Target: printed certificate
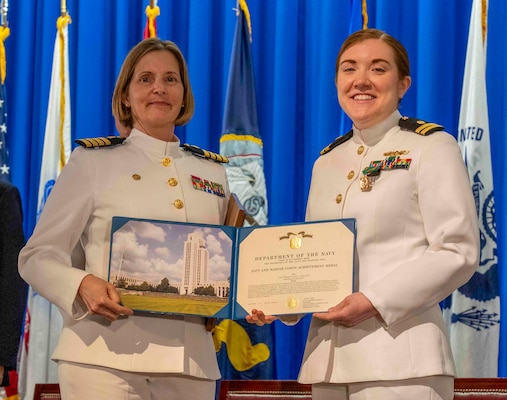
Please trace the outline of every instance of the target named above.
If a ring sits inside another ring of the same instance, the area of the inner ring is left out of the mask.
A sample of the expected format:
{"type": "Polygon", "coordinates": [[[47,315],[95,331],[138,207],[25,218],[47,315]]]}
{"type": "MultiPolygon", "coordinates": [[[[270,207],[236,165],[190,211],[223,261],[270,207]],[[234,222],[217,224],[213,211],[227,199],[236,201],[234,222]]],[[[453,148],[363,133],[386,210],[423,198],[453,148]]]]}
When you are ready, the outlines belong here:
{"type": "Polygon", "coordinates": [[[239,243],[239,251],[237,275],[237,288],[236,301],[240,307],[250,312],[254,308],[261,310],[267,315],[279,315],[295,313],[307,313],[325,311],[339,302],[353,291],[354,256],[355,236],[352,221],[341,220],[297,225],[279,226],[252,230],[239,243]]]}

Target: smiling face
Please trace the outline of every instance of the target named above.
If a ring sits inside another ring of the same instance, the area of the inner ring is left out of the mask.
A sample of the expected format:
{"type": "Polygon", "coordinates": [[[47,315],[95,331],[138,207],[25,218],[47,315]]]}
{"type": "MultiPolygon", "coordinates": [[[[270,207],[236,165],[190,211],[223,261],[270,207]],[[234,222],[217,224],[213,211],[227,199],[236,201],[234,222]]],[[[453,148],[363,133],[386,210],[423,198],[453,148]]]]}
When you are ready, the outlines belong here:
{"type": "Polygon", "coordinates": [[[336,79],[336,85],[340,106],[353,122],[355,127],[359,129],[367,129],[381,122],[394,112],[398,107],[399,101],[404,95],[410,86],[411,80],[409,76],[400,77],[392,47],[380,39],[367,39],[356,43],[345,50],[338,61],[336,79]]]}
{"type": "Polygon", "coordinates": [[[160,50],[148,52],[139,61],[135,67],[132,79],[129,85],[127,94],[123,100],[124,105],[130,108],[133,118],[133,127],[151,136],[168,141],[175,140],[174,133],[175,122],[182,109],[184,96],[184,87],[180,74],[180,68],[177,58],[169,51],[160,50]]]}

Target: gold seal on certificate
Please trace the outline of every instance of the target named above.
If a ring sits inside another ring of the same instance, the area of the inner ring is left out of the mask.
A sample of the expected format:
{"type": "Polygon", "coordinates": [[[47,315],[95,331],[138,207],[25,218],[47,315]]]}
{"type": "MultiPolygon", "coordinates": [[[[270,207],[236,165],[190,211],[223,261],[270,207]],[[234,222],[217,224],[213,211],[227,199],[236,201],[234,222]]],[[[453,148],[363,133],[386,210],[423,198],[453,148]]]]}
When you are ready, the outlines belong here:
{"type": "Polygon", "coordinates": [[[291,308],[296,308],[299,304],[299,299],[296,297],[292,296],[288,298],[287,303],[287,307],[293,309],[291,308]]]}

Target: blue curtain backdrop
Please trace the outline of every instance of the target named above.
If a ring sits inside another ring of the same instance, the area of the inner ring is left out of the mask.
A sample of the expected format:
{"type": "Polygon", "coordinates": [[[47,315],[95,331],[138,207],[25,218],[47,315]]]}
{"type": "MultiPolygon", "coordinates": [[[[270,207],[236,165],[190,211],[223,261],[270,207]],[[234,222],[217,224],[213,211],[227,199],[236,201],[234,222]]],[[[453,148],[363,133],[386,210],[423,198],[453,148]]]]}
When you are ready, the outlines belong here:
{"type": "MultiPolygon", "coordinates": [[[[340,134],[340,113],[333,81],[336,54],[349,29],[350,0],[248,0],[253,29],[252,47],[256,82],[260,132],[264,142],[264,158],[269,207],[270,224],[302,221],[313,162],[322,148],[340,134]]],[[[403,114],[443,124],[449,132],[456,135],[471,5],[471,0],[368,0],[369,26],[385,30],[406,44],[411,59],[413,84],[400,107],[403,114]]],[[[8,133],[7,142],[10,153],[12,181],[21,190],[27,238],[35,225],[38,183],[57,17],[60,13],[60,0],[10,0],[8,17],[11,34],[6,43],[7,61],[8,133]]],[[[116,76],[127,51],[141,39],[146,17],[144,11],[149,0],[67,0],[67,7],[73,22],[69,27],[69,43],[73,139],[114,134],[114,126],[110,104],[116,76]]],[[[161,14],[157,19],[158,37],[175,41],[185,54],[196,99],[196,113],[191,122],[177,132],[182,140],[218,152],[235,20],[235,0],[158,0],[161,14]]],[[[506,107],[507,1],[490,0],[487,79],[502,299],[507,299],[507,278],[503,272],[506,239],[505,230],[505,158],[507,131],[505,121],[506,107]]],[[[279,379],[296,378],[308,321],[297,327],[276,326],[277,375],[279,379]]],[[[500,350],[500,376],[507,376],[507,341],[504,327],[500,350]]]]}

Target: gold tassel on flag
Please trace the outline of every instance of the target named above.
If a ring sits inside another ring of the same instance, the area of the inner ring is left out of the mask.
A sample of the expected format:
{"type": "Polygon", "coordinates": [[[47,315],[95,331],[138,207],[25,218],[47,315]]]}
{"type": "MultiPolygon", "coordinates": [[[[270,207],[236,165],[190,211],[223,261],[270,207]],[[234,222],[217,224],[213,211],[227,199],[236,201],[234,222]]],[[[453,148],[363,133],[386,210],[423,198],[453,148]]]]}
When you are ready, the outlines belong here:
{"type": "Polygon", "coordinates": [[[60,92],[60,122],[59,126],[60,148],[60,168],[63,168],[66,162],[65,148],[63,136],[65,117],[65,105],[66,101],[65,94],[65,59],[64,54],[65,46],[63,29],[69,25],[72,21],[65,8],[65,0],[62,0],[62,15],[57,20],[57,27],[59,38],[60,64],[60,79],[61,83],[60,92]]]}
{"type": "MultiPolygon", "coordinates": [[[[246,0],[239,0],[238,4],[240,8],[243,12],[247,23],[250,40],[251,43],[252,41],[252,31],[250,14],[246,0]]],[[[236,14],[237,15],[239,15],[239,9],[236,14]]]]}
{"type": "Polygon", "coordinates": [[[368,28],[368,21],[367,4],[367,0],[362,0],[362,12],[363,26],[363,30],[368,28]]]}
{"type": "Polygon", "coordinates": [[[155,22],[156,18],[160,15],[160,9],[155,3],[153,0],[150,0],[150,5],[147,6],[145,11],[147,18],[147,26],[145,30],[145,35],[144,33],[145,38],[150,38],[157,37],[156,27],[155,22]]]}
{"type": "Polygon", "coordinates": [[[0,27],[0,77],[2,86],[5,82],[6,74],[6,59],[5,40],[10,36],[10,30],[8,26],[7,17],[7,13],[8,5],[7,0],[2,0],[1,7],[1,14],[2,24],[0,27]]]}
{"type": "Polygon", "coordinates": [[[482,39],[483,45],[485,44],[487,28],[487,9],[488,3],[487,5],[487,0],[482,0],[481,5],[481,11],[482,31],[482,39]]]}

